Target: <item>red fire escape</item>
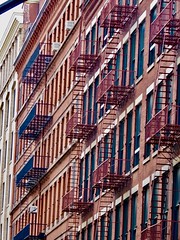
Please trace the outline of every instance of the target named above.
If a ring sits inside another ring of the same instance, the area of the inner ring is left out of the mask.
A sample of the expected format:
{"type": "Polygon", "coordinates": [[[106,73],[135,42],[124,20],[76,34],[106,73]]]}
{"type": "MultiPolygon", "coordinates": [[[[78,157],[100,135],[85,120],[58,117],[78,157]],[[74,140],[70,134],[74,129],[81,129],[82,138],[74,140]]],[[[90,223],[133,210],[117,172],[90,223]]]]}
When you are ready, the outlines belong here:
{"type": "Polygon", "coordinates": [[[104,121],[102,124],[102,135],[101,133],[102,138],[98,145],[98,162],[99,164],[93,173],[93,186],[99,193],[100,198],[98,205],[98,217],[96,221],[94,234],[93,239],[99,239],[103,238],[108,240],[109,234],[109,225],[111,213],[111,207],[114,200],[115,195],[115,191],[121,191],[130,184],[131,180],[131,176],[129,173],[125,173],[122,166],[125,166],[127,160],[123,159],[116,159],[116,131],[115,126],[113,122],[115,118],[116,114],[112,114],[108,116],[108,119],[104,119],[104,121]],[[104,222],[102,225],[102,218],[104,222]]]}
{"type": "Polygon", "coordinates": [[[100,103],[106,103],[112,105],[118,105],[122,106],[128,99],[131,95],[134,90],[134,87],[126,84],[123,80],[129,72],[126,71],[120,71],[115,68],[118,46],[120,39],[121,34],[131,22],[137,11],[137,6],[119,5],[117,0],[110,0],[107,4],[103,9],[100,19],[100,26],[105,29],[109,29],[109,39],[105,45],[101,55],[101,62],[107,64],[111,62],[112,67],[110,71],[108,68],[103,72],[101,81],[98,87],[97,96],[97,101],[100,103]]]}
{"type": "Polygon", "coordinates": [[[158,148],[158,153],[156,159],[156,166],[155,177],[153,181],[152,188],[150,219],[150,223],[148,227],[142,231],[141,240],[152,239],[166,239],[169,235],[173,237],[173,231],[175,222],[168,219],[166,214],[169,190],[170,189],[169,178],[168,174],[173,164],[173,160],[175,156],[175,147],[179,141],[180,133],[180,106],[174,105],[172,103],[172,98],[171,94],[172,90],[172,81],[175,76],[174,72],[176,65],[176,61],[177,51],[180,40],[180,28],[179,30],[180,20],[176,16],[174,6],[177,1],[168,1],[157,17],[151,25],[150,40],[158,45],[159,49],[163,50],[160,62],[159,61],[158,80],[158,85],[155,81],[156,90],[155,88],[154,115],[152,118],[147,124],[145,128],[145,134],[146,142],[150,144],[155,144],[158,148]]]}
{"type": "Polygon", "coordinates": [[[74,109],[74,113],[70,120],[68,121],[66,131],[66,137],[70,138],[71,139],[86,139],[93,133],[96,128],[96,126],[92,123],[93,115],[94,113],[89,111],[89,112],[85,110],[86,106],[83,106],[83,98],[84,96],[83,89],[85,85],[85,79],[87,74],[96,66],[98,57],[96,53],[96,52],[92,46],[96,46],[96,42],[93,42],[87,39],[85,40],[80,40],[73,52],[71,53],[70,58],[70,70],[74,71],[75,73],[74,85],[73,92],[73,97],[72,101],[74,109]]]}

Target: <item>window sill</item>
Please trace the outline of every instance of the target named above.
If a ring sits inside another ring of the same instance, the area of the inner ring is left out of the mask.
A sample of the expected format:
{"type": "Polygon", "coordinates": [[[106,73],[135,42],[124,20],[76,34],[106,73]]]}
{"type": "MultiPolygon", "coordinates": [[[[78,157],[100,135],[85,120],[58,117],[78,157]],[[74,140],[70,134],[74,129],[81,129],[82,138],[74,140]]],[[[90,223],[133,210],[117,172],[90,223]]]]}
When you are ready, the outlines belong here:
{"type": "Polygon", "coordinates": [[[152,64],[148,66],[147,70],[147,74],[148,73],[153,69],[155,65],[154,62],[152,64]]]}
{"type": "Polygon", "coordinates": [[[150,161],[150,156],[146,157],[143,161],[143,165],[144,165],[148,162],[150,161]]]}
{"type": "Polygon", "coordinates": [[[132,173],[133,173],[139,169],[139,164],[137,165],[136,166],[132,168],[132,173]]]}
{"type": "Polygon", "coordinates": [[[158,152],[158,150],[156,150],[156,151],[152,153],[152,156],[153,158],[157,156],[158,152]]]}
{"type": "Polygon", "coordinates": [[[138,78],[137,78],[136,82],[135,80],[135,85],[136,85],[143,79],[143,75],[142,75],[138,78]]]}

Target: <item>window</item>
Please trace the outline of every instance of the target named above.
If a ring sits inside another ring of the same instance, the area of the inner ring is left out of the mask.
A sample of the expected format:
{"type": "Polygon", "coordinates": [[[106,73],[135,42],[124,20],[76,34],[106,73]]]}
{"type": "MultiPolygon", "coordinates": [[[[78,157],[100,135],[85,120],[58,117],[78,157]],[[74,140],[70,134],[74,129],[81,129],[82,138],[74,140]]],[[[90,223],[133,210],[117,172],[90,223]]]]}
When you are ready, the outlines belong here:
{"type": "Polygon", "coordinates": [[[5,196],[5,183],[3,181],[2,190],[2,201],[1,208],[3,212],[4,204],[4,202],[5,198],[4,200],[5,196]]]}
{"type": "Polygon", "coordinates": [[[124,200],[123,207],[123,223],[122,236],[122,240],[127,240],[128,238],[128,216],[129,204],[129,200],[128,198],[124,200]]]}
{"type": "Polygon", "coordinates": [[[137,71],[137,75],[138,79],[143,73],[144,63],[144,46],[145,30],[145,21],[143,21],[139,26],[139,41],[138,56],[138,62],[137,71]]]}
{"type": "Polygon", "coordinates": [[[174,168],[173,177],[173,189],[172,210],[172,217],[173,221],[174,221],[172,230],[173,232],[172,234],[174,239],[178,239],[178,234],[180,230],[180,227],[178,221],[180,221],[180,188],[179,184],[180,182],[180,166],[179,164],[174,168]]]}
{"type": "Polygon", "coordinates": [[[85,167],[84,182],[84,202],[87,202],[88,200],[88,184],[89,180],[88,182],[89,172],[89,154],[88,152],[85,156],[85,167]]]}
{"type": "Polygon", "coordinates": [[[95,24],[92,28],[91,33],[91,54],[95,54],[96,52],[95,53],[96,50],[95,48],[96,44],[96,40],[95,42],[96,38],[96,26],[95,24]]]}
{"type": "Polygon", "coordinates": [[[132,111],[128,113],[127,118],[127,131],[126,146],[126,172],[130,171],[131,161],[131,154],[132,138],[132,121],[133,113],[132,111]]]}
{"type": "Polygon", "coordinates": [[[106,239],[111,240],[112,240],[112,231],[113,217],[113,212],[111,211],[109,212],[108,213],[108,219],[109,217],[108,221],[109,219],[108,224],[108,238],[106,239]]]}
{"type": "Polygon", "coordinates": [[[87,235],[87,240],[92,240],[92,224],[89,224],[88,227],[87,232],[88,230],[87,235]]]}
{"type": "MultiPolygon", "coordinates": [[[[146,104],[146,123],[152,118],[152,114],[153,102],[153,91],[152,91],[147,95],[146,104]]],[[[145,145],[145,152],[144,156],[145,158],[149,156],[150,154],[151,148],[151,144],[147,143],[145,145]]]]}
{"type": "Polygon", "coordinates": [[[80,165],[80,169],[79,182],[79,197],[83,196],[82,195],[83,180],[83,159],[81,159],[80,165]]]}
{"type": "Polygon", "coordinates": [[[105,240],[105,215],[101,216],[101,235],[100,240],[105,240]]]}
{"type": "Polygon", "coordinates": [[[4,155],[4,165],[3,167],[5,170],[7,161],[8,148],[7,141],[5,141],[4,155]]]}
{"type": "Polygon", "coordinates": [[[142,225],[142,230],[146,228],[147,228],[148,220],[148,212],[149,196],[149,185],[148,185],[144,187],[143,190],[143,194],[142,209],[142,223],[141,227],[142,225]]]}
{"type": "Polygon", "coordinates": [[[89,197],[90,195],[90,201],[93,200],[94,188],[92,188],[93,182],[93,172],[95,168],[96,151],[96,150],[95,146],[91,151],[91,164],[90,168],[91,166],[90,171],[90,192],[89,197]]]}
{"type": "MultiPolygon", "coordinates": [[[[149,56],[148,65],[152,65],[150,64],[154,63],[155,59],[155,44],[150,42],[149,47],[149,56]]],[[[150,24],[156,19],[157,13],[157,6],[156,6],[151,10],[150,15],[150,24]]]]}
{"type": "Polygon", "coordinates": [[[11,144],[10,149],[11,147],[10,152],[10,159],[9,159],[11,162],[13,155],[13,149],[14,143],[13,145],[14,141],[14,134],[15,133],[11,132],[11,144]]]}
{"type": "Polygon", "coordinates": [[[132,240],[136,240],[136,231],[137,225],[136,227],[137,215],[137,193],[135,193],[132,195],[131,206],[131,235],[130,239],[132,240]]]}
{"type": "Polygon", "coordinates": [[[3,125],[4,118],[4,114],[3,105],[0,110],[1,117],[0,118],[1,120],[0,125],[1,123],[0,128],[0,134],[2,137],[3,125]]]}
{"type": "Polygon", "coordinates": [[[11,186],[11,175],[9,175],[8,184],[8,205],[10,200],[11,186]]]}
{"type": "Polygon", "coordinates": [[[93,103],[93,87],[92,83],[89,87],[88,92],[88,116],[87,123],[90,124],[92,123],[92,117],[93,113],[92,109],[93,103]]]}
{"type": "Polygon", "coordinates": [[[9,105],[10,107],[9,103],[9,99],[6,99],[6,129],[8,127],[9,119],[9,105]]]}
{"type": "Polygon", "coordinates": [[[120,238],[120,223],[121,211],[121,207],[119,203],[116,207],[115,214],[115,240],[119,240],[120,238]]]}
{"type": "Polygon", "coordinates": [[[134,161],[133,166],[135,166],[139,164],[139,160],[140,156],[139,157],[140,147],[140,141],[141,125],[141,107],[142,105],[140,104],[136,106],[135,119],[135,129],[134,144],[134,161]]]}
{"type": "MultiPolygon", "coordinates": [[[[82,239],[80,240],[85,240],[86,238],[86,228],[83,228],[82,231],[82,239]]],[[[71,239],[71,238],[70,237],[70,239],[71,239]]]]}
{"type": "Polygon", "coordinates": [[[119,77],[120,63],[120,50],[118,50],[118,52],[116,54],[115,71],[115,77],[114,81],[116,82],[114,82],[115,86],[118,86],[119,84],[119,77]]]}
{"type": "Polygon", "coordinates": [[[128,42],[126,42],[123,46],[123,55],[122,70],[122,86],[126,86],[127,77],[127,73],[128,59],[128,42]]]}
{"type": "Polygon", "coordinates": [[[97,118],[98,114],[97,116],[98,110],[98,105],[96,97],[97,97],[97,88],[99,84],[99,77],[100,76],[96,77],[94,84],[94,115],[93,119],[94,121],[93,122],[94,124],[97,123],[97,118]]]}
{"type": "Polygon", "coordinates": [[[85,92],[83,96],[83,118],[82,123],[85,124],[86,122],[86,114],[87,110],[86,109],[87,105],[86,100],[87,102],[87,92],[85,92]]]}
{"type": "Polygon", "coordinates": [[[135,64],[136,48],[136,31],[135,31],[131,34],[130,45],[130,71],[129,78],[130,76],[129,83],[130,85],[134,84],[135,76],[135,64]]]}
{"type": "Polygon", "coordinates": [[[119,128],[119,159],[118,168],[119,174],[122,174],[123,170],[123,164],[124,148],[124,122],[125,120],[124,119],[120,121],[119,128]]]}

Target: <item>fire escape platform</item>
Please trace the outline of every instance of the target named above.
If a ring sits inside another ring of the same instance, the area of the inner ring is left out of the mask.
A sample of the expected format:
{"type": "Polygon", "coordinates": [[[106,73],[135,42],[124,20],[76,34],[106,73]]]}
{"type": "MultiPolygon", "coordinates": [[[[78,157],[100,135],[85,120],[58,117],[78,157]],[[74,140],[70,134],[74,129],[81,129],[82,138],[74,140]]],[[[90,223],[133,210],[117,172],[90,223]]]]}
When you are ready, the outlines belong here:
{"type": "Polygon", "coordinates": [[[102,11],[100,22],[100,26],[103,27],[113,27],[115,28],[122,29],[127,26],[126,25],[126,24],[131,21],[131,20],[137,11],[137,6],[122,5],[118,5],[118,1],[116,0],[110,0],[107,4],[102,11]]]}
{"type": "Polygon", "coordinates": [[[93,207],[93,203],[89,202],[83,201],[84,200],[77,197],[76,197],[78,194],[78,188],[73,188],[73,189],[68,192],[68,193],[63,196],[62,203],[62,211],[67,212],[75,212],[80,213],[84,212],[93,207]]]}
{"type": "MultiPolygon", "coordinates": [[[[76,47],[72,53],[71,52],[70,59],[70,70],[75,71],[81,73],[86,73],[90,71],[96,65],[98,57],[96,53],[94,51],[94,53],[87,48],[86,44],[88,44],[90,49],[90,46],[92,41],[81,40],[76,47]]],[[[95,44],[94,42],[93,44],[95,44]]]]}
{"type": "Polygon", "coordinates": [[[87,139],[96,129],[96,125],[92,124],[84,124],[80,122],[82,122],[81,117],[82,114],[78,112],[76,112],[68,122],[67,124],[66,137],[78,139],[87,139]]]}
{"type": "Polygon", "coordinates": [[[35,158],[33,155],[27,162],[24,166],[16,176],[16,186],[19,187],[23,186],[24,187],[30,188],[34,186],[43,176],[46,173],[47,169],[48,168],[35,166],[38,164],[35,164],[35,158]]]}
{"type": "MultiPolygon", "coordinates": [[[[45,49],[43,49],[41,50],[40,44],[39,44],[27,63],[22,75],[22,83],[31,84],[32,84],[36,85],[40,80],[47,68],[52,59],[53,55],[45,53],[45,49]]],[[[46,43],[45,45],[47,45],[46,43]]]]}
{"type": "MultiPolygon", "coordinates": [[[[153,239],[158,240],[162,240],[163,235],[163,231],[164,232],[168,231],[169,228],[168,225],[171,225],[171,229],[178,228],[178,224],[180,227],[180,221],[163,220],[162,220],[157,223],[152,225],[145,229],[141,232],[141,240],[153,239]]],[[[166,236],[171,236],[171,234],[172,233],[168,232],[166,234],[166,236]]]]}
{"type": "Polygon", "coordinates": [[[170,116],[171,116],[171,120],[169,123],[169,106],[167,106],[156,114],[151,120],[147,123],[145,128],[146,142],[154,144],[158,144],[161,139],[162,146],[164,144],[170,145],[174,145],[180,137],[180,118],[179,120],[180,107],[178,106],[173,105],[172,108],[170,116]]]}
{"type": "Polygon", "coordinates": [[[99,188],[99,187],[103,188],[120,189],[127,185],[130,180],[131,180],[131,176],[129,175],[122,174],[118,173],[118,166],[111,166],[111,162],[116,162],[120,163],[120,161],[124,161],[126,160],[121,160],[107,159],[98,166],[96,170],[94,170],[93,175],[93,188],[99,188]]]}
{"type": "Polygon", "coordinates": [[[13,237],[13,240],[41,240],[39,239],[45,240],[46,236],[45,238],[45,233],[38,231],[43,225],[41,224],[36,223],[36,225],[34,222],[33,224],[29,224],[24,227],[17,235],[13,237]]]}
{"type": "Polygon", "coordinates": [[[115,85],[114,79],[114,75],[113,71],[111,71],[105,76],[107,77],[103,78],[99,85],[97,89],[97,102],[102,103],[106,103],[114,105],[120,105],[127,101],[130,96],[134,91],[134,87],[132,86],[123,86],[115,85]]]}
{"type": "Polygon", "coordinates": [[[21,125],[18,132],[19,139],[25,139],[32,140],[36,139],[45,127],[50,120],[51,118],[51,116],[45,114],[45,112],[47,112],[45,108],[47,107],[47,108],[49,107],[45,105],[47,104],[40,103],[36,103],[31,110],[21,125]]]}
{"type": "Polygon", "coordinates": [[[157,17],[151,24],[150,33],[150,41],[158,44],[162,44],[175,46],[179,43],[180,39],[180,19],[176,19],[173,15],[173,1],[170,1],[157,17]]]}

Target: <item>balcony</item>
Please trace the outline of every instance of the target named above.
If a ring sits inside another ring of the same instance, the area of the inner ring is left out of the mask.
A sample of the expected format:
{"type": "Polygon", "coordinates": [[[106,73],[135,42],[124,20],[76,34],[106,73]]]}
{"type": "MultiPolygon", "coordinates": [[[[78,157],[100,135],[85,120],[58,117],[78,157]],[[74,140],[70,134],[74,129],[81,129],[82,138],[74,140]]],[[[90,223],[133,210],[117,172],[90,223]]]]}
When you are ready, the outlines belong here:
{"type": "Polygon", "coordinates": [[[91,121],[93,114],[92,110],[85,113],[82,117],[83,113],[80,111],[77,112],[76,111],[68,122],[67,121],[66,137],[70,138],[79,139],[86,139],[92,134],[93,134],[96,129],[96,125],[91,123],[90,119],[91,121]]]}
{"type": "Polygon", "coordinates": [[[22,75],[22,83],[31,84],[36,85],[40,80],[47,68],[50,62],[51,62],[52,56],[53,55],[47,53],[50,52],[50,48],[51,48],[50,44],[44,43],[42,43],[37,46],[37,47],[27,63],[22,75]]]}
{"type": "Polygon", "coordinates": [[[71,53],[70,58],[70,70],[75,71],[79,73],[87,73],[91,71],[95,66],[97,62],[96,43],[95,41],[83,40],[81,40],[77,45],[73,52],[71,53]]]}
{"type": "Polygon", "coordinates": [[[179,43],[180,34],[179,29],[180,20],[175,18],[173,15],[173,1],[170,1],[157,17],[151,24],[150,33],[150,41],[158,44],[162,44],[163,43],[169,45],[175,45],[179,43]]]}
{"type": "Polygon", "coordinates": [[[120,170],[122,165],[124,164],[122,163],[130,160],[118,159],[108,159],[104,161],[94,170],[93,175],[93,187],[96,188],[102,188],[117,189],[121,189],[125,187],[131,179],[131,175],[127,175],[120,170]]]}
{"type": "Polygon", "coordinates": [[[131,22],[132,19],[135,15],[137,11],[137,6],[121,5],[119,5],[118,0],[109,0],[109,1],[105,7],[103,8],[100,20],[100,26],[103,27],[109,27],[118,29],[122,29],[126,28],[127,24],[131,22]]]}
{"type": "Polygon", "coordinates": [[[46,237],[45,236],[44,229],[45,225],[36,223],[31,223],[33,224],[29,224],[24,227],[17,235],[13,237],[13,240],[41,240],[39,239],[45,240],[46,237]]]}
{"type": "Polygon", "coordinates": [[[180,228],[180,221],[162,220],[157,223],[145,229],[141,232],[141,240],[146,240],[153,239],[158,240],[167,239],[169,235],[174,237],[174,239],[178,239],[178,236],[177,231],[179,226],[180,228]]]}
{"type": "Polygon", "coordinates": [[[173,105],[168,106],[168,104],[165,108],[160,111],[146,124],[145,129],[145,134],[146,142],[154,144],[158,144],[161,139],[161,143],[165,146],[170,144],[171,145],[176,143],[180,137],[180,106],[173,105]]]}
{"type": "MultiPolygon", "coordinates": [[[[111,70],[102,80],[99,85],[97,89],[97,102],[102,103],[106,103],[112,105],[121,105],[128,100],[131,95],[134,91],[134,87],[132,86],[124,86],[117,84],[117,82],[115,80],[115,74],[113,70],[111,70]]],[[[123,72],[122,74],[122,79],[125,74],[123,72]]]]}
{"type": "MultiPolygon", "coordinates": [[[[74,212],[81,213],[86,211],[92,207],[93,205],[94,204],[87,201],[86,201],[81,197],[79,197],[79,193],[80,189],[76,187],[75,187],[66,194],[63,196],[62,203],[62,210],[65,212],[74,212]]],[[[82,189],[80,190],[84,190],[86,189],[82,189]]]]}
{"type": "Polygon", "coordinates": [[[19,128],[18,135],[19,139],[22,139],[35,140],[43,130],[48,123],[51,119],[51,117],[49,114],[49,109],[50,105],[48,104],[40,103],[36,103],[30,111],[29,113],[19,128]]]}
{"type": "Polygon", "coordinates": [[[48,168],[48,159],[50,158],[43,156],[32,156],[25,164],[24,166],[19,172],[16,176],[16,186],[19,187],[24,187],[28,189],[30,189],[34,187],[37,183],[44,175],[46,172],[48,168]]]}

